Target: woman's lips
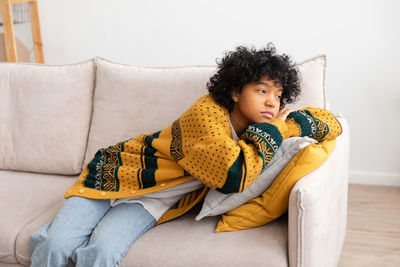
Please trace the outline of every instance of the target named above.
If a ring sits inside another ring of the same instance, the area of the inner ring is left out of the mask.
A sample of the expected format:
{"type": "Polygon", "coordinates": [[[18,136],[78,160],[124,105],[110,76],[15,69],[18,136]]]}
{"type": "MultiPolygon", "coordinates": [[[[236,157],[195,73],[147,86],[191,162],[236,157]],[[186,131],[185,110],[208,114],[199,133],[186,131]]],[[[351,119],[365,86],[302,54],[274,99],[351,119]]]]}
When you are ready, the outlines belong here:
{"type": "Polygon", "coordinates": [[[272,119],[273,117],[273,113],[271,112],[261,112],[263,116],[269,119],[272,119]]]}

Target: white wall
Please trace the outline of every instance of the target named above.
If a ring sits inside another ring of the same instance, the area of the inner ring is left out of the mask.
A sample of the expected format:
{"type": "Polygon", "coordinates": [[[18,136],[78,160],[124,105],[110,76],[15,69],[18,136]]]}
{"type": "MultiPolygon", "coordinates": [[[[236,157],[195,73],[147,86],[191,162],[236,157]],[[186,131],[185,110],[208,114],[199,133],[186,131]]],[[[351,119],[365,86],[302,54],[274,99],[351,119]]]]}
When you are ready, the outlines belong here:
{"type": "Polygon", "coordinates": [[[332,111],[341,111],[348,119],[351,127],[351,181],[369,183],[392,184],[400,185],[400,143],[397,139],[400,135],[399,117],[400,89],[399,69],[400,55],[400,1],[378,0],[353,1],[349,0],[323,1],[265,1],[199,0],[195,1],[181,0],[160,1],[150,0],[39,0],[40,14],[46,64],[60,64],[78,62],[98,55],[116,61],[130,64],[150,66],[193,65],[214,64],[216,58],[222,56],[224,51],[241,44],[253,44],[259,47],[270,41],[274,42],[279,51],[289,54],[298,62],[319,54],[328,54],[327,88],[332,111]]]}

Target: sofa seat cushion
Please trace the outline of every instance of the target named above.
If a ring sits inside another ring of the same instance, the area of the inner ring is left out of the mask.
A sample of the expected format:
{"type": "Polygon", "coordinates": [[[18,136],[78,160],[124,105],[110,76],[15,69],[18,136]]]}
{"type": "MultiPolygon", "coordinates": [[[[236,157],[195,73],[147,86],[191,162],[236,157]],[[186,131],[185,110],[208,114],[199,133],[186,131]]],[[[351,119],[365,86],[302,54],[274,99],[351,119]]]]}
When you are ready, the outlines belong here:
{"type": "MultiPolygon", "coordinates": [[[[176,219],[155,227],[140,237],[128,250],[119,266],[123,267],[144,266],[148,267],[171,266],[178,267],[189,266],[193,267],[200,266],[230,267],[235,266],[277,266],[281,267],[288,266],[287,246],[288,242],[287,235],[288,227],[286,214],[274,221],[264,226],[246,230],[234,232],[213,233],[219,217],[206,217],[199,222],[195,222],[195,217],[199,212],[202,206],[198,205],[186,214],[176,219]]],[[[29,265],[29,235],[54,218],[61,207],[61,203],[47,210],[25,227],[18,236],[16,249],[19,262],[25,265],[29,265]]]]}
{"type": "Polygon", "coordinates": [[[146,233],[135,242],[127,252],[120,265],[122,267],[144,266],[149,267],[167,266],[184,267],[188,266],[195,267],[210,266],[208,267],[259,266],[281,267],[288,266],[287,239],[288,235],[287,216],[286,214],[275,221],[261,227],[233,232],[213,233],[220,216],[207,217],[200,221],[195,221],[195,217],[199,212],[202,206],[198,205],[185,215],[176,219],[157,226],[146,233]]]}
{"type": "Polygon", "coordinates": [[[73,184],[78,176],[67,176],[31,173],[26,172],[8,171],[0,170],[0,209],[2,212],[0,223],[0,262],[9,263],[17,263],[16,250],[16,240],[23,228],[38,217],[44,212],[62,201],[65,190],[73,184]]]}

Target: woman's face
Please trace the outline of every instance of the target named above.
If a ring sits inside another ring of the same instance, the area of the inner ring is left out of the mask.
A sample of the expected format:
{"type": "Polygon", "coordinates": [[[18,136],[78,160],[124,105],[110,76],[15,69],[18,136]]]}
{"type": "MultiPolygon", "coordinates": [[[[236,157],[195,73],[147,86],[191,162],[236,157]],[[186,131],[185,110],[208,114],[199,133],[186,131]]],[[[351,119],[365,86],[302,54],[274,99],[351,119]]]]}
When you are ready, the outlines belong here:
{"type": "Polygon", "coordinates": [[[235,113],[237,118],[241,118],[241,123],[247,125],[255,123],[270,122],[277,116],[280,106],[280,100],[283,90],[281,85],[277,81],[271,80],[265,77],[259,81],[250,83],[245,85],[240,93],[235,93],[232,97],[235,103],[233,113],[235,113]]]}

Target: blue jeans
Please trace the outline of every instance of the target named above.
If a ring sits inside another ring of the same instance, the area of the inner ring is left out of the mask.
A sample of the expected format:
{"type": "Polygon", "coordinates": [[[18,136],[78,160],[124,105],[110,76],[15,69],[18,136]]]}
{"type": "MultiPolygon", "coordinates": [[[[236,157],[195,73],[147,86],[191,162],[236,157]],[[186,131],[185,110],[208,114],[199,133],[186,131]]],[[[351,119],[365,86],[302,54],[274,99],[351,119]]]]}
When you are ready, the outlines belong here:
{"type": "Polygon", "coordinates": [[[66,199],[56,218],[41,228],[30,236],[31,267],[37,267],[50,266],[54,267],[67,266],[69,257],[75,262],[76,267],[82,267],[93,266],[97,267],[104,266],[117,266],[128,249],[136,239],[155,225],[156,221],[153,216],[138,203],[121,204],[111,207],[109,200],[98,200],[79,197],[71,197],[66,199]]]}

